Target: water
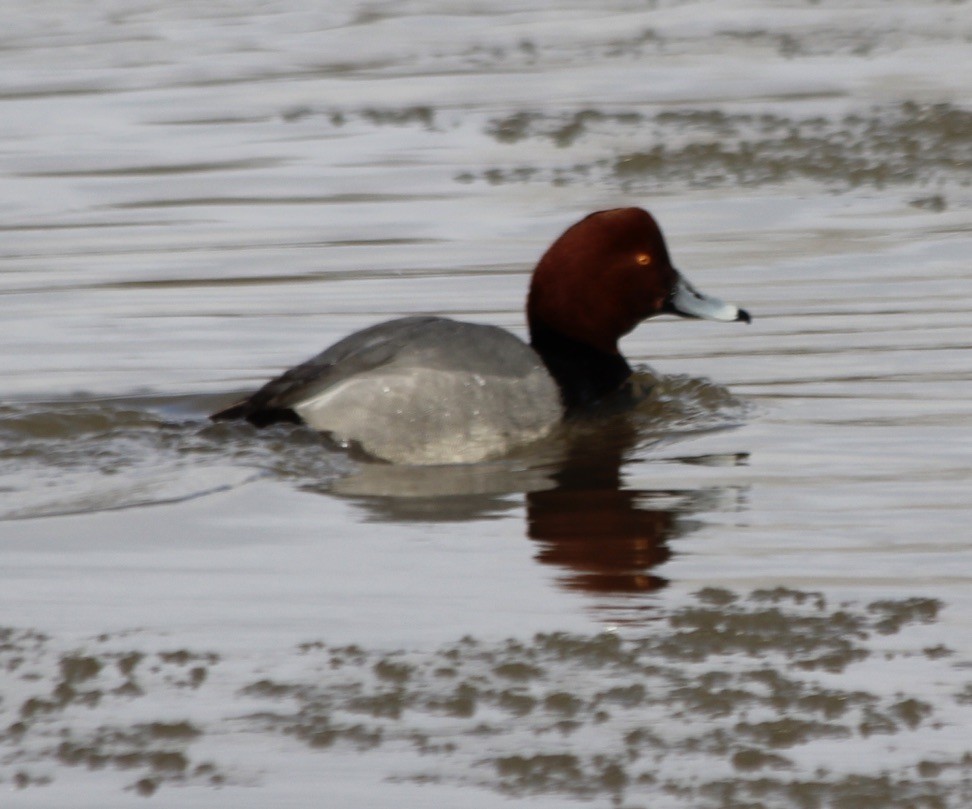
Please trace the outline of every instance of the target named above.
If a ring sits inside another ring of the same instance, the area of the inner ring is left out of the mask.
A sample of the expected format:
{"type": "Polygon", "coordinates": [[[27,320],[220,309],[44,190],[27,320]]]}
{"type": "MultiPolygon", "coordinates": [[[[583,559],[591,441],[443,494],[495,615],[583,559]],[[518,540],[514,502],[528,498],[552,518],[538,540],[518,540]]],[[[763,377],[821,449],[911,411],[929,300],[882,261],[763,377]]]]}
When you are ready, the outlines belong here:
{"type": "Polygon", "coordinates": [[[126,806],[143,794],[184,806],[304,806],[581,805],[638,807],[969,806],[972,789],[972,559],[968,534],[972,404],[970,229],[969,3],[607,3],[340,2],[312,9],[290,1],[219,4],[101,1],[48,6],[8,1],[0,12],[0,229],[0,626],[0,786],[5,806],[126,806]],[[205,414],[351,331],[387,317],[428,312],[499,324],[523,335],[522,304],[531,265],[564,228],[591,210],[632,203],[650,208],[662,225],[677,266],[702,289],[748,308],[753,325],[656,320],[624,339],[623,350],[655,392],[641,412],[561,435],[510,459],[459,469],[406,470],[367,464],[305,431],[208,424],[205,414]]]}

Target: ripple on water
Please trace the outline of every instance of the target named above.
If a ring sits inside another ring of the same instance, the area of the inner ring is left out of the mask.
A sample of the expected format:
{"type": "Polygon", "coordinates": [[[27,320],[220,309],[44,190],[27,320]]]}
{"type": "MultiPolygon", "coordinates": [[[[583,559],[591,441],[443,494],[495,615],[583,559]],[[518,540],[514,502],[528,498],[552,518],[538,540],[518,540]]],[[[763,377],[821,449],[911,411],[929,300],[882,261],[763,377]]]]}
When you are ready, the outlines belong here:
{"type": "MultiPolygon", "coordinates": [[[[656,376],[645,369],[636,374],[636,382],[651,392],[634,414],[608,414],[588,424],[574,423],[550,440],[525,448],[507,461],[417,470],[370,462],[305,428],[282,425],[259,431],[246,424],[210,423],[204,415],[214,408],[211,397],[181,397],[0,405],[0,520],[97,511],[178,501],[218,492],[267,476],[290,482],[304,489],[358,496],[412,498],[414,515],[426,519],[449,519],[456,502],[441,498],[532,491],[550,487],[549,470],[568,463],[574,445],[596,441],[626,447],[645,447],[689,433],[735,426],[743,419],[747,406],[720,386],[703,379],[656,376]]],[[[468,516],[468,510],[458,504],[457,520],[468,516]]]]}
{"type": "Polygon", "coordinates": [[[283,478],[313,474],[318,481],[331,479],[346,466],[341,456],[327,452],[320,437],[309,431],[282,428],[259,432],[246,426],[212,425],[197,411],[194,418],[181,414],[173,418],[169,414],[191,407],[198,397],[143,400],[139,399],[4,405],[0,409],[0,520],[92,512],[179,501],[209,494],[244,484],[258,476],[274,474],[283,478]]]}

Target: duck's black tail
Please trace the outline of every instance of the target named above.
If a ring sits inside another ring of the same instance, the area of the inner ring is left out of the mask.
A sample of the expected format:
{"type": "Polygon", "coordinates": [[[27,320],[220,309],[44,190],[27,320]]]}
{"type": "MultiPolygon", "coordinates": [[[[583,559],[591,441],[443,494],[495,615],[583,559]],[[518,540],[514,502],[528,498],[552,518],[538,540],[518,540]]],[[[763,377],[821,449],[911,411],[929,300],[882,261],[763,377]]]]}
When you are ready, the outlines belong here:
{"type": "Polygon", "coordinates": [[[297,414],[289,408],[271,407],[260,407],[253,402],[253,397],[232,404],[225,408],[212,413],[209,417],[212,421],[245,420],[257,427],[264,427],[277,423],[291,423],[298,424],[303,422],[297,414]]]}

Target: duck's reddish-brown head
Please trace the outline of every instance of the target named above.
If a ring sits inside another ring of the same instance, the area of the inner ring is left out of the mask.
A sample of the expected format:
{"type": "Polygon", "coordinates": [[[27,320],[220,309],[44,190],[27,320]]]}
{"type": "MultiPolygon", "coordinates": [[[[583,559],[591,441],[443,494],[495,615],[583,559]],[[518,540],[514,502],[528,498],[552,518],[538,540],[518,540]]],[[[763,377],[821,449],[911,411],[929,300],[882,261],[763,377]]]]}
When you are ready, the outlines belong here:
{"type": "Polygon", "coordinates": [[[531,334],[552,332],[609,354],[618,354],[618,340],[647,318],[664,313],[707,319],[749,321],[749,315],[738,307],[700,294],[673,268],[660,228],[648,212],[638,207],[594,212],[565,231],[542,256],[533,274],[527,305],[527,313],[531,334]]]}

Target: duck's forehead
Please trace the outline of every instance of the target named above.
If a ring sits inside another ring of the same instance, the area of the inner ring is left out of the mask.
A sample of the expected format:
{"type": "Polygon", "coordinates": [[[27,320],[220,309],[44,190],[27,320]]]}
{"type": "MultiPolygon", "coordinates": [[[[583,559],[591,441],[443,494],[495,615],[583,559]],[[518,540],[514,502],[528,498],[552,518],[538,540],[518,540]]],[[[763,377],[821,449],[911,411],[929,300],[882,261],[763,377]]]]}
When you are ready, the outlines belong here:
{"type": "Polygon", "coordinates": [[[564,251],[573,256],[592,255],[603,258],[621,253],[656,254],[666,252],[664,239],[653,217],[645,210],[633,207],[598,211],[589,215],[563,233],[548,251],[548,256],[560,256],[564,251]]]}
{"type": "Polygon", "coordinates": [[[637,225],[643,225],[647,223],[654,224],[654,219],[646,210],[636,207],[628,207],[609,210],[601,212],[606,219],[624,224],[637,225]]]}
{"type": "Polygon", "coordinates": [[[660,233],[657,225],[651,215],[645,210],[638,208],[621,208],[601,212],[593,217],[591,224],[609,229],[617,235],[625,235],[629,237],[649,237],[660,233]]]}

